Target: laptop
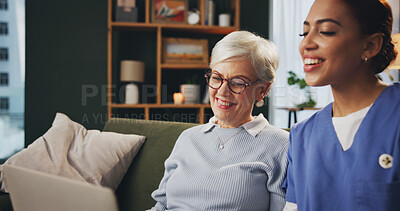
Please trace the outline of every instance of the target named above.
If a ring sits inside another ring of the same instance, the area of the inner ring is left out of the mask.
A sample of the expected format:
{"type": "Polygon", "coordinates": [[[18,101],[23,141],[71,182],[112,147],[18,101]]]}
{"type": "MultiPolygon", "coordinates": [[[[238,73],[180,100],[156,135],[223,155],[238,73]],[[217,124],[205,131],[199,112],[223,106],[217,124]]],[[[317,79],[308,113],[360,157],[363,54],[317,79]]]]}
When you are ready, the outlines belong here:
{"type": "Polygon", "coordinates": [[[3,170],[14,211],[24,211],[28,210],[37,211],[90,211],[94,210],[99,211],[117,211],[118,209],[117,201],[114,193],[112,189],[91,184],[66,178],[15,166],[4,165],[3,170]]]}

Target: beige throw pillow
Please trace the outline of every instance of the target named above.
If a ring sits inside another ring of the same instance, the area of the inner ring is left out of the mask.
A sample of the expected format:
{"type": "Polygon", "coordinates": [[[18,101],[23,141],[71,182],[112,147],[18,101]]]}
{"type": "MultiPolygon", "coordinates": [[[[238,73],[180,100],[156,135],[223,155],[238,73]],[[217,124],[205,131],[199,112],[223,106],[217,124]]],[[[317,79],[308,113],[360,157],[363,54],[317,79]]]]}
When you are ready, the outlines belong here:
{"type": "MultiPolygon", "coordinates": [[[[109,187],[115,190],[118,186],[136,154],[145,140],[145,136],[120,134],[111,132],[101,132],[98,130],[88,130],[81,125],[71,120],[64,114],[58,113],[57,114],[51,128],[41,137],[24,149],[7,160],[5,164],[18,166],[49,173],[95,184],[109,187]]],[[[6,180],[1,173],[2,166],[0,166],[0,174],[1,190],[8,193],[6,180]]]]}

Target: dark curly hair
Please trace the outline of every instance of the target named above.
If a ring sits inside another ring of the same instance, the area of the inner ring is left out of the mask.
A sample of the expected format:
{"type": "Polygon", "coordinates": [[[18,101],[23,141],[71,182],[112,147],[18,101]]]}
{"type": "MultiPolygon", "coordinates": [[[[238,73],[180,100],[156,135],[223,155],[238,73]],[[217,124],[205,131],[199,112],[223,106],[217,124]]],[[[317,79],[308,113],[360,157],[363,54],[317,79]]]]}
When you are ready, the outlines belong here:
{"type": "Polygon", "coordinates": [[[394,47],[391,37],[393,20],[392,12],[391,7],[386,0],[341,0],[347,4],[352,11],[352,14],[359,23],[363,34],[370,35],[376,33],[381,33],[383,38],[382,47],[380,51],[375,57],[371,58],[371,64],[375,71],[375,75],[379,73],[386,69],[389,65],[397,56],[397,51],[394,47]]]}

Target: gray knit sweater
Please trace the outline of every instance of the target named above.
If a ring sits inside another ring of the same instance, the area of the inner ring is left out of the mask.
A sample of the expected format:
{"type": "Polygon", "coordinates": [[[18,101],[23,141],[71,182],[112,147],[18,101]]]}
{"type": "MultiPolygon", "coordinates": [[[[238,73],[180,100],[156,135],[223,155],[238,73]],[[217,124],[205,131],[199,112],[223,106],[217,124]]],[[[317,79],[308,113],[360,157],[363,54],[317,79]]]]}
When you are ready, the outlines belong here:
{"type": "Polygon", "coordinates": [[[269,124],[261,113],[253,120],[237,128],[231,129],[221,128],[215,124],[214,116],[207,124],[188,129],[180,135],[169,158],[165,162],[165,172],[158,189],[153,192],[152,196],[157,202],[153,210],[242,210],[246,211],[255,210],[282,210],[285,203],[285,194],[281,187],[286,173],[287,161],[288,133],[269,124]],[[221,150],[218,135],[223,143],[228,140],[221,150]]]}

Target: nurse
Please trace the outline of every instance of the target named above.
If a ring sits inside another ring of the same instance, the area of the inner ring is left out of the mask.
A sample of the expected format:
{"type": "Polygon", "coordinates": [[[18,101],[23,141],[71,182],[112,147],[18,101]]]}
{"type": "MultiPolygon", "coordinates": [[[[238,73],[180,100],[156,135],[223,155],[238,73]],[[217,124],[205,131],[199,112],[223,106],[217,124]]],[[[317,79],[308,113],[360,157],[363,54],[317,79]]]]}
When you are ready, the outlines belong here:
{"type": "Polygon", "coordinates": [[[400,210],[400,83],[389,85],[379,80],[376,75],[384,70],[395,58],[397,53],[391,39],[392,23],[393,19],[390,5],[384,0],[316,0],[304,22],[303,37],[299,48],[304,64],[305,78],[308,85],[315,86],[331,85],[334,98],[333,102],[307,120],[294,126],[291,131],[288,155],[289,164],[287,178],[284,185],[287,190],[285,210],[400,210]]]}

